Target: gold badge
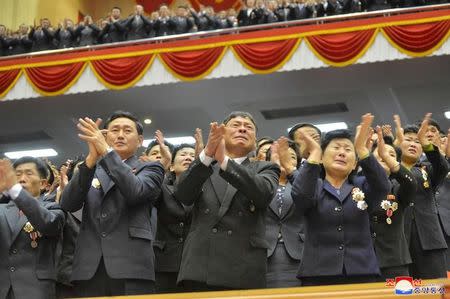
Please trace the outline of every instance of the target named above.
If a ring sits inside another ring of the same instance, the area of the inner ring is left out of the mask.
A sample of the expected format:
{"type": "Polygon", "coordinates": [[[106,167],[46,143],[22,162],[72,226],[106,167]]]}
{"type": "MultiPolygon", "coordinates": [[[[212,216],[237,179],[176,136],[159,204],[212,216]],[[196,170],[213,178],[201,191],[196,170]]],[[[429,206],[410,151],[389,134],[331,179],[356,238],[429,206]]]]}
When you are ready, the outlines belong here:
{"type": "Polygon", "coordinates": [[[92,187],[97,188],[95,189],[100,189],[101,185],[99,180],[96,178],[95,177],[92,181],[92,187]]]}
{"type": "Polygon", "coordinates": [[[27,222],[24,227],[23,230],[28,233],[30,233],[34,231],[34,227],[32,226],[30,222],[27,222]]]}
{"type": "Polygon", "coordinates": [[[389,217],[387,218],[386,219],[387,224],[390,224],[388,225],[392,224],[392,219],[389,217]]]}

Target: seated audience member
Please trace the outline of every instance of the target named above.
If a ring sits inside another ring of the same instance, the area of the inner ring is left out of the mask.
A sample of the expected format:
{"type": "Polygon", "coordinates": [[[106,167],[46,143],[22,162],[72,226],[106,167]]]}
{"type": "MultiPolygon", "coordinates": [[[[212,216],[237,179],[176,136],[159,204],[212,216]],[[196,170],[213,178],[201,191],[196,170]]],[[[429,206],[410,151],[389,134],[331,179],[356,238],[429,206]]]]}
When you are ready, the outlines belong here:
{"type": "Polygon", "coordinates": [[[44,162],[38,158],[24,157],[15,161],[14,166],[7,160],[0,160],[0,193],[3,192],[5,197],[0,205],[0,233],[2,240],[0,247],[2,255],[0,270],[3,278],[0,282],[0,297],[23,299],[32,297],[42,299],[55,298],[56,269],[55,265],[56,253],[56,246],[64,225],[65,215],[57,203],[42,200],[41,191],[47,176],[47,170],[44,162]]]}
{"type": "MultiPolygon", "coordinates": [[[[300,281],[295,277],[302,257],[305,237],[303,221],[303,217],[294,204],[291,195],[292,186],[287,178],[287,171],[281,166],[281,174],[275,196],[269,206],[266,218],[266,239],[269,244],[267,266],[267,288],[276,288],[300,286],[300,281]]],[[[291,168],[290,171],[297,169],[301,160],[297,146],[293,141],[288,141],[288,148],[284,147],[280,150],[277,141],[268,152],[267,159],[279,163],[278,158],[278,152],[281,150],[287,151],[285,154],[289,159],[288,163],[291,168]]]]}
{"type": "MultiPolygon", "coordinates": [[[[374,117],[370,114],[364,114],[353,143],[349,130],[337,130],[328,132],[322,141],[321,145],[308,134],[298,131],[299,138],[304,140],[305,151],[309,153],[307,160],[299,170],[298,175],[292,179],[292,197],[297,208],[304,216],[306,231],[306,236],[302,260],[298,272],[298,277],[304,286],[315,285],[372,282],[378,279],[380,272],[371,237],[367,206],[377,204],[387,196],[390,186],[386,173],[366,146],[367,141],[370,136],[370,126],[374,117]],[[352,176],[358,164],[357,158],[365,176],[352,176]],[[322,161],[324,175],[322,176],[320,161],[322,161]]],[[[281,165],[289,170],[288,158],[284,150],[279,151],[281,165]]],[[[286,143],[286,139],[281,139],[279,147],[286,143]]]]}

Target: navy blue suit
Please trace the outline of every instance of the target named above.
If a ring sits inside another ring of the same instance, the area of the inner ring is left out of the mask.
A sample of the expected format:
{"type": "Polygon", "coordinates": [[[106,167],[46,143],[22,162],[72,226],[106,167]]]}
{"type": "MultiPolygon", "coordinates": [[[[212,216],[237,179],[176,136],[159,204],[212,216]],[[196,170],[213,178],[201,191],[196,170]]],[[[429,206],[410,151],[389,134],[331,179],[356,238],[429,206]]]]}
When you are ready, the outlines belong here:
{"type": "Polygon", "coordinates": [[[370,233],[369,218],[367,210],[361,210],[357,208],[356,202],[352,200],[352,190],[356,187],[362,190],[365,194],[365,199],[368,205],[377,204],[388,195],[390,185],[386,173],[374,157],[371,155],[359,162],[366,176],[359,176],[345,182],[341,187],[338,193],[327,181],[320,178],[321,166],[316,164],[304,163],[293,183],[292,192],[292,197],[296,206],[305,216],[306,237],[303,255],[297,277],[302,278],[307,277],[311,278],[329,276],[347,278],[351,276],[372,277],[379,275],[379,268],[370,233]]]}

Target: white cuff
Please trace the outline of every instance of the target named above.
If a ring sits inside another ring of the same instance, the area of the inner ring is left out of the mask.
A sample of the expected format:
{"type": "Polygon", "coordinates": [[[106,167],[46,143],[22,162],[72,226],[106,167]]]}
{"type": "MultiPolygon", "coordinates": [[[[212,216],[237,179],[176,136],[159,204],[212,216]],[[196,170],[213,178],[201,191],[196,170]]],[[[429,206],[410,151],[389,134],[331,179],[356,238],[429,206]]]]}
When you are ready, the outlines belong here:
{"type": "Polygon", "coordinates": [[[225,157],[221,165],[220,164],[220,168],[224,171],[226,170],[228,164],[229,158],[230,157],[226,156],[225,157]]]}
{"type": "Polygon", "coordinates": [[[210,157],[205,154],[204,150],[203,149],[199,156],[200,161],[206,166],[209,167],[214,160],[214,158],[212,157],[210,157]]]}
{"type": "Polygon", "coordinates": [[[14,200],[18,197],[23,188],[21,185],[22,184],[16,183],[18,184],[13,185],[7,192],[10,198],[14,200]]]}

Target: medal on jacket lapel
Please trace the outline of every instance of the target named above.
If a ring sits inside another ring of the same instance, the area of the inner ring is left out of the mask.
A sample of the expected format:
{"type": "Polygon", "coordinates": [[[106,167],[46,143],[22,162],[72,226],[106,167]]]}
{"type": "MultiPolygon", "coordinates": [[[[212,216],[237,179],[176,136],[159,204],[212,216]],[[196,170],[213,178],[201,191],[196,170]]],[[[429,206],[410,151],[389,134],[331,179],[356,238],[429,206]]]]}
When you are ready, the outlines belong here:
{"type": "Polygon", "coordinates": [[[388,225],[392,224],[392,220],[391,218],[393,214],[398,208],[398,203],[394,200],[396,200],[395,195],[390,194],[387,196],[387,200],[383,200],[380,205],[385,211],[386,209],[386,213],[387,219],[386,217],[386,222],[388,225]]]}
{"type": "Polygon", "coordinates": [[[424,181],[423,184],[424,188],[429,188],[430,186],[428,180],[428,175],[425,169],[423,168],[419,168],[421,169],[422,177],[424,181]]]}
{"type": "Polygon", "coordinates": [[[42,237],[41,233],[35,230],[31,223],[29,222],[28,222],[24,225],[23,230],[30,235],[31,242],[30,244],[32,248],[36,248],[38,247],[38,243],[37,241],[39,237],[42,237]]]}

